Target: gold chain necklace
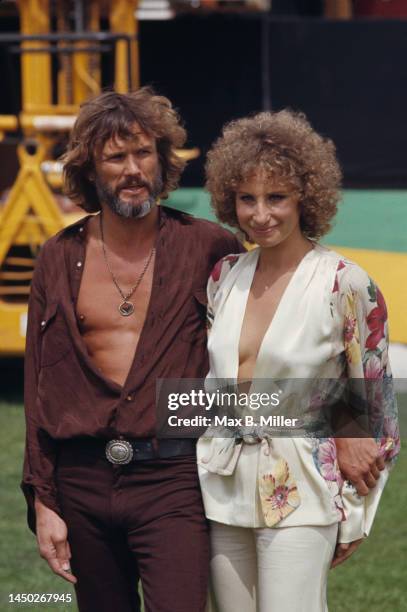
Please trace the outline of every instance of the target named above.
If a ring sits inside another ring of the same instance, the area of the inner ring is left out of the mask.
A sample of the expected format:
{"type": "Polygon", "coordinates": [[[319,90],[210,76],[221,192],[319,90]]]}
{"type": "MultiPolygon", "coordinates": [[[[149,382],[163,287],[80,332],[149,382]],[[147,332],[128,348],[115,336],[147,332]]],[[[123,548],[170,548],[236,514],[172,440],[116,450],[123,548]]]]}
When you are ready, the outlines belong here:
{"type": "Polygon", "coordinates": [[[115,285],[123,300],[118,307],[119,313],[123,316],[128,316],[134,313],[134,304],[129,299],[135,292],[139,286],[148,268],[155,251],[155,247],[153,246],[142,270],[134,286],[126,293],[122,290],[110,266],[107,255],[105,244],[102,218],[102,214],[100,214],[100,227],[102,250],[106,266],[110,274],[115,285]]]}

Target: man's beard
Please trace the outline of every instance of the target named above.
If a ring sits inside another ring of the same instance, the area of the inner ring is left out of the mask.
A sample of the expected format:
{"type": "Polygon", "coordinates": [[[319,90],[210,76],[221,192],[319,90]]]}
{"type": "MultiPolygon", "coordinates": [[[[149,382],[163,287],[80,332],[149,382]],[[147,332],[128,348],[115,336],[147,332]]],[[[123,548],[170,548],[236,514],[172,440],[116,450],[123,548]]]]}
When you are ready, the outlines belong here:
{"type": "Polygon", "coordinates": [[[95,185],[99,200],[100,201],[107,204],[112,211],[119,216],[126,218],[140,219],[148,215],[155,205],[156,201],[162,190],[163,182],[160,173],[158,172],[153,182],[128,180],[119,186],[116,193],[112,190],[96,176],[95,185]],[[149,193],[147,199],[139,204],[133,204],[129,202],[121,200],[117,193],[124,189],[133,187],[145,187],[149,193]]]}

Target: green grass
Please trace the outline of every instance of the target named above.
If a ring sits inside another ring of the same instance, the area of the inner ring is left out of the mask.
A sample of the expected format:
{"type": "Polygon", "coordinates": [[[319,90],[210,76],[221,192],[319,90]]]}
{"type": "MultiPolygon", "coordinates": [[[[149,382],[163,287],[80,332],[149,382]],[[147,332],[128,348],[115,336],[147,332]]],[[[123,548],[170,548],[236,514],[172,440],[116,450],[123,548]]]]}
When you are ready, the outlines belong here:
{"type": "Polygon", "coordinates": [[[398,612],[407,611],[407,523],[406,519],[407,497],[407,453],[402,452],[383,495],[371,534],[354,555],[347,562],[330,572],[328,594],[329,612],[398,612]]]}
{"type": "MultiPolygon", "coordinates": [[[[402,453],[385,490],[371,536],[350,560],[330,573],[329,596],[329,612],[401,612],[407,609],[407,571],[406,567],[407,549],[407,523],[406,519],[407,497],[407,453],[402,453]]],[[[19,488],[23,449],[23,411],[20,403],[0,403],[0,437],[1,491],[0,527],[1,547],[0,570],[0,611],[4,612],[22,608],[41,611],[60,612],[76,610],[76,604],[21,605],[8,603],[8,593],[71,593],[74,599],[74,591],[70,585],[52,574],[43,560],[38,557],[35,539],[26,526],[25,502],[19,488]]],[[[407,399],[404,395],[400,406],[401,410],[407,410],[407,399]]]]}
{"type": "Polygon", "coordinates": [[[25,502],[19,487],[22,463],[24,435],[23,412],[21,404],[0,404],[0,460],[2,468],[1,473],[1,496],[2,500],[0,514],[1,553],[0,574],[0,611],[5,611],[23,608],[34,610],[46,610],[63,612],[77,609],[76,604],[9,604],[9,593],[71,593],[75,602],[74,590],[69,584],[51,573],[46,564],[38,555],[35,538],[26,525],[26,511],[25,502]]]}

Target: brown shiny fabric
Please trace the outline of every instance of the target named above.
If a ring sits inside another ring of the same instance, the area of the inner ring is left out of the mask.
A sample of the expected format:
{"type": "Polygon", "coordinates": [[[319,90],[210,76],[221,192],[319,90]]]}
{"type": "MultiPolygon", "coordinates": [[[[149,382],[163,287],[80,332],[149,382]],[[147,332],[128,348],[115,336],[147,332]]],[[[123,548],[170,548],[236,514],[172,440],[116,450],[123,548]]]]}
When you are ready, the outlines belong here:
{"type": "Polygon", "coordinates": [[[85,257],[87,218],[67,228],[48,241],[41,250],[32,283],[29,307],[25,373],[25,403],[27,427],[27,440],[22,487],[29,507],[29,526],[34,529],[33,501],[35,492],[44,504],[59,513],[54,475],[59,441],[82,436],[110,439],[121,435],[127,438],[155,437],[155,384],[157,378],[197,378],[206,376],[208,368],[205,327],[206,283],[212,267],[224,255],[242,251],[242,246],[233,235],[219,226],[164,207],[160,207],[160,224],[150,305],[129,375],[123,387],[103,376],[89,357],[79,329],[75,309],[85,257]]]}

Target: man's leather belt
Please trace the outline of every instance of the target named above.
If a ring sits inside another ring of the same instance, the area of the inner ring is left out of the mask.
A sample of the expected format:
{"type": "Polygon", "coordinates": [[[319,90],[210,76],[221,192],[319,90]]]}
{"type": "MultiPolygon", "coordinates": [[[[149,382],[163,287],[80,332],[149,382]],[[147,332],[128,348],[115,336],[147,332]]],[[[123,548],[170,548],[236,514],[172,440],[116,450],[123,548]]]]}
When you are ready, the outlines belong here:
{"type": "Polygon", "coordinates": [[[159,458],[168,458],[185,455],[193,455],[196,451],[196,441],[192,439],[161,439],[154,442],[150,439],[135,439],[131,440],[119,439],[115,439],[107,442],[105,449],[106,457],[112,464],[119,465],[125,465],[133,461],[149,460],[159,458]]]}

